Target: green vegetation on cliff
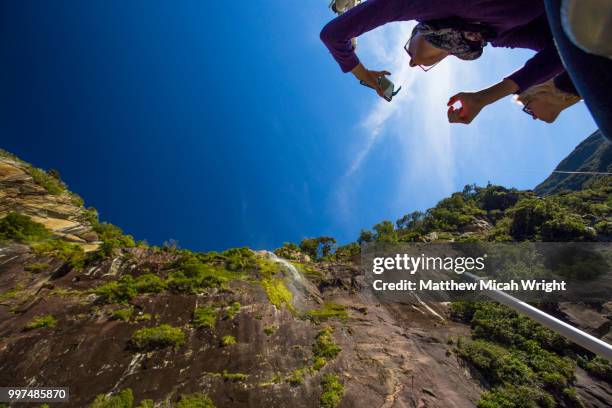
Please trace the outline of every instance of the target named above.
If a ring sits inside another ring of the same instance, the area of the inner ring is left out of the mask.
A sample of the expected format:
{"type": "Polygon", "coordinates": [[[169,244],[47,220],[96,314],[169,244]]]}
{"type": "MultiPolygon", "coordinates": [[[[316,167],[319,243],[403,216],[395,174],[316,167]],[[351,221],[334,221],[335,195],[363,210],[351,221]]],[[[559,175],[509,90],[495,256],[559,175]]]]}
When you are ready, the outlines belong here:
{"type": "MultiPolygon", "coordinates": [[[[152,408],[156,405],[153,400],[142,400],[138,406],[134,407],[134,394],[130,388],[127,388],[114,395],[99,394],[89,408],[152,408]]],[[[179,401],[171,405],[166,401],[158,406],[168,407],[172,406],[176,408],[216,408],[212,401],[207,395],[200,393],[194,393],[192,394],[185,394],[181,395],[179,401]]]]}
{"type": "Polygon", "coordinates": [[[192,322],[193,326],[197,328],[207,328],[214,329],[216,322],[217,316],[217,312],[213,307],[205,306],[199,306],[194,310],[192,322]]]}
{"type": "Polygon", "coordinates": [[[32,245],[33,252],[39,255],[48,256],[61,260],[67,263],[71,268],[82,269],[86,262],[87,258],[85,253],[80,245],[73,243],[67,242],[61,239],[49,239],[32,245]]]}
{"type": "Polygon", "coordinates": [[[253,252],[246,248],[239,248],[226,251],[219,253],[214,252],[206,253],[195,253],[181,249],[181,257],[172,265],[168,276],[167,285],[170,290],[179,293],[197,293],[205,288],[212,287],[220,287],[235,279],[242,279],[249,270],[254,267],[255,263],[253,252]]]}
{"type": "Polygon", "coordinates": [[[578,364],[590,373],[599,378],[609,383],[612,383],[612,363],[601,357],[597,356],[591,359],[583,357],[578,359],[578,364]]]}
{"type": "Polygon", "coordinates": [[[425,242],[434,240],[473,241],[603,241],[612,238],[612,176],[590,180],[581,191],[564,191],[556,195],[538,197],[531,191],[523,191],[492,185],[481,187],[467,184],[462,192],[457,192],[442,200],[434,207],[425,212],[417,211],[402,216],[394,223],[388,220],[375,224],[371,230],[362,230],[356,242],[335,248],[335,241],[329,237],[307,238],[298,246],[289,242],[275,251],[278,255],[286,255],[297,260],[300,252],[317,261],[349,261],[359,255],[359,244],[371,242],[425,242]]]}
{"type": "MultiPolygon", "coordinates": [[[[581,191],[563,191],[555,195],[537,197],[532,191],[522,191],[491,185],[484,187],[466,186],[462,192],[455,193],[424,213],[418,211],[405,215],[395,222],[383,221],[373,226],[372,230],[362,230],[357,242],[335,249],[335,242],[326,237],[305,239],[301,245],[287,244],[277,250],[277,254],[285,254],[302,263],[300,253],[308,255],[314,262],[352,262],[359,253],[358,244],[373,242],[418,242],[441,241],[467,242],[556,241],[608,241],[612,239],[612,177],[588,180],[581,191]]],[[[576,363],[576,352],[580,353],[562,337],[524,316],[494,302],[457,302],[451,305],[454,317],[471,324],[473,341],[460,340],[455,350],[458,355],[480,371],[492,389],[484,393],[479,403],[480,408],[521,407],[552,407],[560,403],[570,406],[582,406],[573,386],[576,363]]],[[[595,376],[609,381],[612,370],[609,362],[598,358],[578,357],[578,363],[595,376]]],[[[327,305],[320,309],[308,312],[306,316],[315,322],[341,316],[341,308],[327,305]]],[[[320,334],[315,345],[315,355],[326,356],[328,351],[333,354],[334,347],[324,348],[328,334],[320,334]]]]}
{"type": "Polygon", "coordinates": [[[321,383],[323,391],[321,396],[320,403],[322,408],[336,408],[340,403],[344,395],[345,391],[343,384],[340,381],[338,376],[333,374],[327,374],[323,376],[321,383]]]}
{"type": "Polygon", "coordinates": [[[158,326],[149,328],[142,328],[133,333],[131,342],[134,347],[139,350],[149,350],[171,346],[176,348],[184,344],[185,340],[185,334],[181,328],[171,326],[167,324],[163,324],[158,326]]]}
{"type": "Polygon", "coordinates": [[[130,320],[134,312],[134,311],[133,307],[129,307],[127,308],[123,308],[115,310],[110,317],[114,320],[126,321],[126,322],[130,320]]]}
{"type": "Polygon", "coordinates": [[[457,354],[478,369],[492,385],[493,389],[483,395],[479,404],[480,408],[508,407],[552,407],[556,405],[554,396],[567,399],[573,395],[571,389],[576,363],[568,357],[562,357],[570,345],[564,338],[522,315],[520,315],[504,306],[493,302],[457,302],[452,305],[453,316],[471,324],[473,341],[459,341],[456,350],[457,354]],[[521,405],[526,401],[531,401],[533,405],[521,405]]]}
{"type": "Polygon", "coordinates": [[[259,283],[265,291],[270,303],[274,305],[277,309],[281,309],[284,304],[291,312],[295,312],[292,302],[293,296],[291,292],[286,288],[283,278],[279,276],[280,268],[279,264],[267,258],[261,257],[257,259],[258,268],[258,272],[260,276],[259,283]]]}
{"type": "Polygon", "coordinates": [[[333,302],[326,302],[320,309],[316,309],[310,310],[306,313],[306,317],[315,323],[319,323],[330,319],[335,318],[342,320],[346,320],[348,318],[348,314],[346,310],[346,307],[333,302]]]}
{"type": "Polygon", "coordinates": [[[47,314],[49,315],[43,315],[35,317],[26,324],[25,329],[28,330],[32,330],[40,328],[52,328],[57,325],[57,321],[53,315],[47,314]]]}
{"type": "Polygon", "coordinates": [[[332,335],[334,329],[330,327],[326,327],[317,334],[313,348],[313,352],[315,357],[324,358],[328,360],[334,359],[341,351],[341,349],[334,341],[332,335]]]}
{"type": "Polygon", "coordinates": [[[9,212],[4,218],[0,219],[0,241],[5,240],[13,240],[26,243],[40,241],[49,238],[51,235],[49,231],[41,224],[33,221],[30,217],[14,212],[9,212]]]}
{"type": "Polygon", "coordinates": [[[123,390],[116,394],[111,396],[103,394],[98,395],[94,401],[90,406],[90,408],[133,408],[134,398],[132,390],[128,388],[128,389],[123,390]]]}
{"type": "Polygon", "coordinates": [[[192,394],[180,396],[182,397],[176,405],[176,408],[215,408],[214,404],[210,398],[204,394],[200,393],[196,393],[192,394]]]}

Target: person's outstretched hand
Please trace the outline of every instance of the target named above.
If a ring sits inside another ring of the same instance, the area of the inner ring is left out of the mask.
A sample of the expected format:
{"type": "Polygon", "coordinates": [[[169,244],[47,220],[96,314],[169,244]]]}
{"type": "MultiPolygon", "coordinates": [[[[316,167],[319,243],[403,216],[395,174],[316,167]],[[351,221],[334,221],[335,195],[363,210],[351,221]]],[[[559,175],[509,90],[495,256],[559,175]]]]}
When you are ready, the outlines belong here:
{"type": "Polygon", "coordinates": [[[447,116],[450,123],[461,123],[470,124],[486,104],[484,102],[478,93],[458,93],[450,98],[447,104],[448,108],[447,116]],[[458,102],[462,105],[457,108],[454,106],[458,102]]]}

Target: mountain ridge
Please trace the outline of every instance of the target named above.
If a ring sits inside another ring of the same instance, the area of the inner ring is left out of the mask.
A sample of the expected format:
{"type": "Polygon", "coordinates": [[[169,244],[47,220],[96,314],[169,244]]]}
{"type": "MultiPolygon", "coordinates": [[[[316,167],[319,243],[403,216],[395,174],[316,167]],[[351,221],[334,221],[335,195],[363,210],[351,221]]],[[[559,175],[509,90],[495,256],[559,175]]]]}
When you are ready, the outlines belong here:
{"type": "MultiPolygon", "coordinates": [[[[565,158],[556,166],[555,171],[586,172],[597,172],[612,173],[612,144],[598,130],[583,141],[565,158]]],[[[538,195],[542,195],[558,193],[564,190],[578,190],[582,188],[589,182],[603,177],[603,176],[584,174],[571,174],[553,173],[533,189],[538,195]]]]}

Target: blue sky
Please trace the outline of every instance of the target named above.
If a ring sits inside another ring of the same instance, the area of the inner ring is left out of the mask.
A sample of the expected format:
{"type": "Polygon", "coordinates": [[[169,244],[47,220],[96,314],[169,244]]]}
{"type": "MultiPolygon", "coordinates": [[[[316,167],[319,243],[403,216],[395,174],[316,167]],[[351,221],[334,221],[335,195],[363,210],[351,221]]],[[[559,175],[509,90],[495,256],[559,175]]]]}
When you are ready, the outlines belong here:
{"type": "Polygon", "coordinates": [[[492,183],[530,189],[548,175],[555,165],[596,128],[583,104],[573,107],[551,125],[533,121],[508,98],[484,110],[471,126],[447,125],[445,103],[453,93],[487,87],[521,66],[531,53],[519,50],[487,49],[482,59],[472,63],[449,59],[427,73],[408,67],[403,47],[413,23],[393,23],[360,38],[358,53],[367,68],[391,70],[392,80],[405,88],[391,104],[382,100],[340,70],[318,38],[321,27],[332,17],[325,0],[297,1],[264,0],[255,2],[147,1],[72,1],[0,2],[0,146],[40,167],[58,169],[64,180],[106,219],[138,238],[157,244],[171,237],[190,249],[208,250],[247,245],[256,248],[270,248],[308,236],[333,235],[342,243],[355,239],[360,230],[384,219],[395,220],[408,211],[427,208],[468,183],[492,183]]]}

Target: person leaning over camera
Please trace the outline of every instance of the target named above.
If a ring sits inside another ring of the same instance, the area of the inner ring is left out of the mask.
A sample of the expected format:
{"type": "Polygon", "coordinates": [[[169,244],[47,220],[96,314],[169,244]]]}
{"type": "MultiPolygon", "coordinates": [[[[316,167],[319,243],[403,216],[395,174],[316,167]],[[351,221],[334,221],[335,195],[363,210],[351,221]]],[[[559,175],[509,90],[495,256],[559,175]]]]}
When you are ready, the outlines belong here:
{"type": "Polygon", "coordinates": [[[563,67],[552,39],[542,0],[463,0],[367,0],[332,20],[321,30],[320,37],[344,73],[352,72],[355,77],[371,86],[382,97],[383,91],[378,84],[378,78],[391,74],[387,71],[368,70],[359,60],[351,43],[351,39],[390,22],[416,20],[417,24],[404,48],[409,58],[409,65],[427,71],[445,58],[451,55],[463,60],[475,60],[481,56],[484,48],[489,43],[494,47],[525,48],[537,51],[535,55],[525,63],[523,67],[494,85],[478,92],[463,92],[451,97],[448,102],[448,118],[451,123],[470,123],[485,106],[514,93],[519,94],[534,85],[542,83],[563,72],[563,67]],[[461,108],[452,107],[457,101],[461,101],[461,108]]]}

